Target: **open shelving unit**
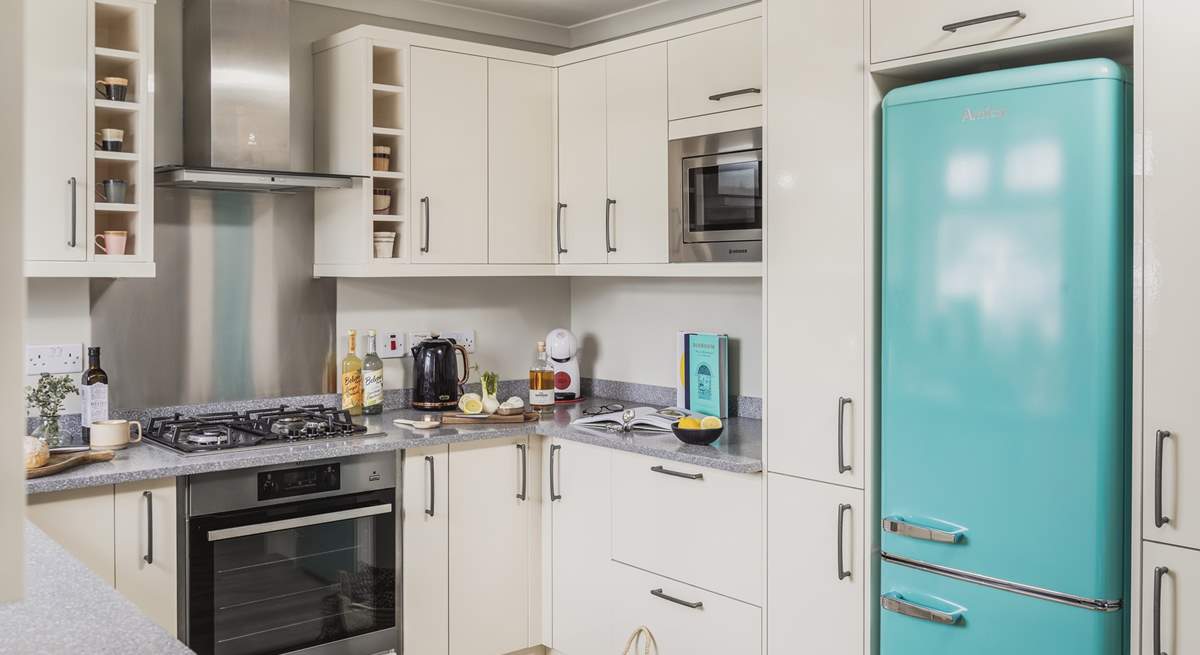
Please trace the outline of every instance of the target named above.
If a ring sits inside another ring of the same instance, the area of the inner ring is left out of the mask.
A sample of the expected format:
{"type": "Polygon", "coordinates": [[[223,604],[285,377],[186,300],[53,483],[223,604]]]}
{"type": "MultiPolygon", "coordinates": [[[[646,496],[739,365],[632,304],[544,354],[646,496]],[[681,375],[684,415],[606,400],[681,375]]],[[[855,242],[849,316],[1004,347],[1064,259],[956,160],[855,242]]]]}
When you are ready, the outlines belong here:
{"type": "Polygon", "coordinates": [[[371,261],[378,264],[409,263],[408,183],[405,174],[407,168],[407,111],[405,47],[371,43],[370,93],[371,159],[371,189],[385,189],[391,193],[391,203],[388,211],[371,213],[371,232],[381,231],[394,232],[396,236],[390,256],[386,257],[376,256],[373,240],[369,241],[371,261]],[[390,148],[390,159],[386,170],[376,170],[374,163],[374,147],[390,148]]]}

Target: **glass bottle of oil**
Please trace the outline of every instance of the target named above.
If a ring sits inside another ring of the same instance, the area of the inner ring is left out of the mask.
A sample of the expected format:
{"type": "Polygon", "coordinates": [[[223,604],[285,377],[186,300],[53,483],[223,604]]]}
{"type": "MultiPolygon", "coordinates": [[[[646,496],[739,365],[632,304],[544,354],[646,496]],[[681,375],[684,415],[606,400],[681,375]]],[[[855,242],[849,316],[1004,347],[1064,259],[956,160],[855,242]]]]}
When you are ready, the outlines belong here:
{"type": "Polygon", "coordinates": [[[362,360],[355,354],[356,344],[356,331],[352,329],[348,333],[348,352],[342,363],[342,409],[347,410],[354,416],[361,415],[363,408],[362,360]]]}
{"type": "Polygon", "coordinates": [[[554,372],[549,362],[544,341],[538,341],[537,346],[537,351],[529,373],[529,405],[535,410],[542,410],[552,408],[555,404],[554,381],[554,372]]]}

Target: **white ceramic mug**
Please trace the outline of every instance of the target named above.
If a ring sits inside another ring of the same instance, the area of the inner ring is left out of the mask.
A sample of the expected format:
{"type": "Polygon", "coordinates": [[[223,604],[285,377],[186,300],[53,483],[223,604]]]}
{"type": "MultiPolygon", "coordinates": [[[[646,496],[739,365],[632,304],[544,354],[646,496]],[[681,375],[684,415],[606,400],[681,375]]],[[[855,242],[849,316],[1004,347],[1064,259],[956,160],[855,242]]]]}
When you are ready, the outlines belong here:
{"type": "Polygon", "coordinates": [[[122,255],[126,254],[126,250],[128,235],[128,231],[117,231],[106,231],[95,236],[97,246],[104,254],[117,255],[122,255]]]}
{"type": "Polygon", "coordinates": [[[142,428],[140,423],[136,421],[131,422],[126,420],[115,419],[109,420],[93,421],[90,426],[90,447],[95,450],[111,450],[122,449],[133,443],[139,443],[142,438],[142,428]],[[136,426],[137,438],[131,438],[131,426],[136,426]]]}
{"type": "Polygon", "coordinates": [[[373,233],[373,237],[374,253],[376,258],[394,258],[394,245],[396,237],[396,232],[379,231],[373,233]]]}

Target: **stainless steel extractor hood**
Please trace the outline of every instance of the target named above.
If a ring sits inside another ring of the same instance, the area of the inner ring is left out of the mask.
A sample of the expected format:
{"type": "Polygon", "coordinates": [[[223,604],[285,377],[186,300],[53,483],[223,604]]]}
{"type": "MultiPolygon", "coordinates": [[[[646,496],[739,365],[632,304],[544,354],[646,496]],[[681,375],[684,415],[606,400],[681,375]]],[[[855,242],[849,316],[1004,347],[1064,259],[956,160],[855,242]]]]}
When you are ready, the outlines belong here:
{"type": "Polygon", "coordinates": [[[310,188],[352,186],[353,177],[291,170],[290,151],[290,67],[289,0],[186,0],[183,8],[184,163],[156,168],[156,186],[235,191],[282,191],[310,188]]]}

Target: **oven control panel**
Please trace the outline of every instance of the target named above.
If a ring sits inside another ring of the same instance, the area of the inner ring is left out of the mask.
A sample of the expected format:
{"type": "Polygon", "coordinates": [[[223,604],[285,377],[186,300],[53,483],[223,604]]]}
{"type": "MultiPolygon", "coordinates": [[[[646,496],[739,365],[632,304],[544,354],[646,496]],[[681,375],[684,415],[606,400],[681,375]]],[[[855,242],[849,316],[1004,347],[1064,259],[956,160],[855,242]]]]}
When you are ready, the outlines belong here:
{"type": "Polygon", "coordinates": [[[262,501],[339,490],[341,486],[341,478],[340,463],[333,462],[304,467],[258,472],[257,477],[258,500],[262,501]]]}

